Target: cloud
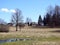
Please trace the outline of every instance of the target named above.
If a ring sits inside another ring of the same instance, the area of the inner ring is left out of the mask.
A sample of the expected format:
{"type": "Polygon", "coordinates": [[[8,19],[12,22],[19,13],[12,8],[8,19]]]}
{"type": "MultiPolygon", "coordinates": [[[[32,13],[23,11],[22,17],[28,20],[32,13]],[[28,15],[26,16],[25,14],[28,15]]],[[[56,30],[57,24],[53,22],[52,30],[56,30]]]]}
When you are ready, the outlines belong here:
{"type": "Polygon", "coordinates": [[[1,7],[0,11],[4,12],[15,13],[16,11],[14,9],[2,8],[1,7]]]}
{"type": "Polygon", "coordinates": [[[11,9],[10,12],[14,13],[17,12],[13,9],[11,9]]]}
{"type": "Polygon", "coordinates": [[[6,8],[2,8],[1,11],[4,12],[8,12],[10,11],[6,8]]]}

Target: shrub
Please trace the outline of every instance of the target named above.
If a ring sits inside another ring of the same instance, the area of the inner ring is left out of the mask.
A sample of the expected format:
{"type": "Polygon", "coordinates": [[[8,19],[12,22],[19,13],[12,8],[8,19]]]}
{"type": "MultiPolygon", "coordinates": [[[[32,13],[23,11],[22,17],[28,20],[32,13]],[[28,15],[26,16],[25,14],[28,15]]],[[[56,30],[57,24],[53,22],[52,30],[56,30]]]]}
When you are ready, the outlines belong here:
{"type": "Polygon", "coordinates": [[[9,26],[1,24],[0,25],[0,32],[9,32],[9,26]]]}

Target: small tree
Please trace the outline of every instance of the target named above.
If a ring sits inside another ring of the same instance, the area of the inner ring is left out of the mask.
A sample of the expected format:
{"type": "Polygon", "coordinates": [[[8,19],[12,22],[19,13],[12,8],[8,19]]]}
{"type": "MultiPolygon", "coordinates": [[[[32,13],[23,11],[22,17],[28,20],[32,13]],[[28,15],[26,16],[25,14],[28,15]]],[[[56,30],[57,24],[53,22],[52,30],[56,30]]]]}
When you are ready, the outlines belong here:
{"type": "Polygon", "coordinates": [[[44,26],[46,26],[46,17],[44,17],[43,22],[44,26]]]}
{"type": "Polygon", "coordinates": [[[18,31],[18,25],[20,22],[21,24],[23,20],[22,19],[22,15],[21,10],[17,9],[15,11],[17,12],[13,13],[12,18],[12,23],[14,23],[16,27],[16,31],[18,31]]]}
{"type": "Polygon", "coordinates": [[[28,25],[29,27],[31,22],[32,22],[31,18],[27,18],[26,21],[26,22],[28,25]]]}
{"type": "Polygon", "coordinates": [[[38,24],[38,25],[42,25],[42,20],[41,15],[39,15],[38,24]]]}

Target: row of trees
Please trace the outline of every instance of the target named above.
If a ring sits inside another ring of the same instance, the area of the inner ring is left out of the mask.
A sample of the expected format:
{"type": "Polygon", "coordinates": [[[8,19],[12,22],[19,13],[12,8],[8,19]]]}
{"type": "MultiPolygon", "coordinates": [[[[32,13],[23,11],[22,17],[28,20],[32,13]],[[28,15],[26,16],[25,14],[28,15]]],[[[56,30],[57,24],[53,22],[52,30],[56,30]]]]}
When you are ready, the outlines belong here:
{"type": "MultiPolygon", "coordinates": [[[[45,26],[49,26],[53,27],[60,26],[60,6],[55,6],[53,9],[52,7],[51,5],[48,9],[46,14],[42,20],[41,15],[39,15],[38,24],[39,26],[44,25],[45,26]]],[[[18,31],[18,25],[19,25],[21,29],[21,23],[23,23],[23,20],[21,19],[23,19],[21,10],[17,9],[15,10],[16,12],[12,14],[11,22],[14,24],[15,24],[16,28],[16,31],[18,31]]],[[[29,18],[28,17],[26,22],[29,24],[30,21],[31,23],[31,19],[29,18]]]]}
{"type": "Polygon", "coordinates": [[[44,17],[42,21],[41,14],[39,17],[38,21],[38,25],[41,25],[43,22],[44,27],[45,26],[57,27],[60,26],[60,6],[58,6],[56,5],[53,9],[51,5],[48,10],[48,11],[44,17]]]}

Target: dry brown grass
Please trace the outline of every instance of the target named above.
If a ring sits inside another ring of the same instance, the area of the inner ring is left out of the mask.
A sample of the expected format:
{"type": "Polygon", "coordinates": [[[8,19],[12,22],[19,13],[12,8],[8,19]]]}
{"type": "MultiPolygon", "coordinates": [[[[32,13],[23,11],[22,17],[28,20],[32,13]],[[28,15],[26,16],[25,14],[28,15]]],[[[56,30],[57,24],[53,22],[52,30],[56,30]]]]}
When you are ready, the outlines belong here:
{"type": "Polygon", "coordinates": [[[46,37],[53,36],[58,36],[59,38],[60,35],[60,31],[59,33],[60,29],[60,28],[37,28],[25,27],[21,29],[21,31],[18,29],[17,33],[15,30],[15,27],[10,27],[10,31],[9,34],[16,34],[20,35],[33,36],[38,36],[36,37],[42,36],[46,37]]]}
{"type": "MultiPolygon", "coordinates": [[[[60,32],[58,32],[58,31],[60,31],[60,28],[31,28],[31,27],[25,27],[21,29],[21,31],[18,29],[18,31],[17,32],[15,31],[15,27],[10,27],[10,32],[7,33],[0,33],[0,35],[12,35],[12,36],[15,36],[18,35],[18,36],[27,36],[27,37],[35,36],[35,37],[46,37],[47,38],[47,37],[52,37],[55,36],[55,37],[60,37],[60,32]],[[57,31],[57,32],[56,31],[57,31]]],[[[60,45],[60,41],[34,41],[32,45],[60,45]]]]}

